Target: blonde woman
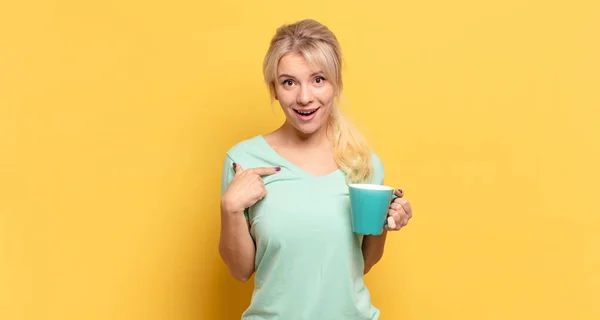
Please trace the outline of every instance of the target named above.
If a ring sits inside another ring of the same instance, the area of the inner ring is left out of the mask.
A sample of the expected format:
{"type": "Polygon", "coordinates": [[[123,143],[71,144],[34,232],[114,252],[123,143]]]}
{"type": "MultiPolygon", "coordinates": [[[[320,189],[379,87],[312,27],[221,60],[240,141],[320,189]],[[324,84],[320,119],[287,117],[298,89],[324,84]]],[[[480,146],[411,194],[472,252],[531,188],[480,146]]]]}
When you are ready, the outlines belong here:
{"type": "Polygon", "coordinates": [[[368,146],[361,134],[352,126],[339,109],[338,102],[342,92],[341,53],[336,37],[327,27],[313,20],[304,20],[277,28],[263,62],[264,78],[272,98],[278,101],[286,117],[285,122],[273,132],[262,134],[241,142],[229,149],[225,158],[222,180],[220,254],[233,277],[246,282],[254,273],[255,289],[249,306],[243,314],[241,319],[305,319],[310,320],[379,319],[379,310],[372,305],[369,291],[362,278],[382,257],[387,231],[398,230],[407,224],[412,215],[410,204],[404,198],[401,190],[395,191],[398,196],[390,206],[386,229],[382,235],[361,236],[352,232],[349,210],[348,184],[358,182],[383,183],[384,169],[380,159],[368,146]]]}

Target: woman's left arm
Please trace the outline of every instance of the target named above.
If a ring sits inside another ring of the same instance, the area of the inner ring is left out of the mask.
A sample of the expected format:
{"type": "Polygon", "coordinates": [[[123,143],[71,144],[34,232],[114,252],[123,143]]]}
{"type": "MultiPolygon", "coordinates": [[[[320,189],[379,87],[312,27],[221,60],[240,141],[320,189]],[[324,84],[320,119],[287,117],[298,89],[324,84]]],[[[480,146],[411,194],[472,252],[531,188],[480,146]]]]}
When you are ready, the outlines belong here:
{"type": "Polygon", "coordinates": [[[365,235],[363,240],[362,249],[364,264],[364,274],[367,274],[374,265],[382,258],[386,239],[387,233],[387,228],[384,229],[381,235],[365,235]]]}
{"type": "Polygon", "coordinates": [[[408,224],[408,222],[412,217],[412,209],[410,203],[405,199],[403,199],[404,194],[401,189],[397,189],[395,193],[398,197],[392,202],[389,208],[387,222],[388,222],[381,235],[365,235],[363,240],[362,249],[364,264],[364,274],[368,273],[373,266],[382,258],[387,234],[387,231],[397,231],[408,224]]]}

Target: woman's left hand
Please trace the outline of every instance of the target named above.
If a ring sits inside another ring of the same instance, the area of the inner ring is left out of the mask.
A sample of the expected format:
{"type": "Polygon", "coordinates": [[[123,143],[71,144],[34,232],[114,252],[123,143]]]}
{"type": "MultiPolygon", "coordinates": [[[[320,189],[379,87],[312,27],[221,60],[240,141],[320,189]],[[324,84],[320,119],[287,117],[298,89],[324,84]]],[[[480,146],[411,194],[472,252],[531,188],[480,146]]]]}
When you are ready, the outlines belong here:
{"type": "Polygon", "coordinates": [[[398,197],[394,199],[389,208],[386,229],[392,231],[397,231],[408,224],[408,222],[412,217],[412,209],[410,203],[405,199],[403,199],[404,194],[401,189],[396,189],[395,193],[398,197]]]}

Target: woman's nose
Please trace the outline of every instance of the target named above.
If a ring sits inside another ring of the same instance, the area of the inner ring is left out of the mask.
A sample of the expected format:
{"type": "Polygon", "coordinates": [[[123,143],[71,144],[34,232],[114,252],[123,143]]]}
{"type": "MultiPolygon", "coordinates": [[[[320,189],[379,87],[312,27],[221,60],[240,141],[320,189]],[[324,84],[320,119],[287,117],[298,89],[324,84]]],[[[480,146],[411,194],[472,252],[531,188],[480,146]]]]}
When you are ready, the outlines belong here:
{"type": "Polygon", "coordinates": [[[310,87],[308,86],[302,86],[299,91],[299,93],[297,97],[297,103],[301,105],[308,105],[312,102],[313,98],[313,95],[310,87]]]}

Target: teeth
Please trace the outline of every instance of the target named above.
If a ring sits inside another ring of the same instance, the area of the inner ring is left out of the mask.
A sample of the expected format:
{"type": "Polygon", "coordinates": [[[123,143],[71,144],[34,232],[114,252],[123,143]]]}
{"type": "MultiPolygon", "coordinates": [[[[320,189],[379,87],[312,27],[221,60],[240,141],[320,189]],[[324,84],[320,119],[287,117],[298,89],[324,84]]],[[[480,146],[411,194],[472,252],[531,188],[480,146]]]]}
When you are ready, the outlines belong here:
{"type": "Polygon", "coordinates": [[[309,115],[313,113],[318,110],[318,108],[310,111],[302,111],[296,110],[294,109],[295,112],[301,115],[309,115]]]}

